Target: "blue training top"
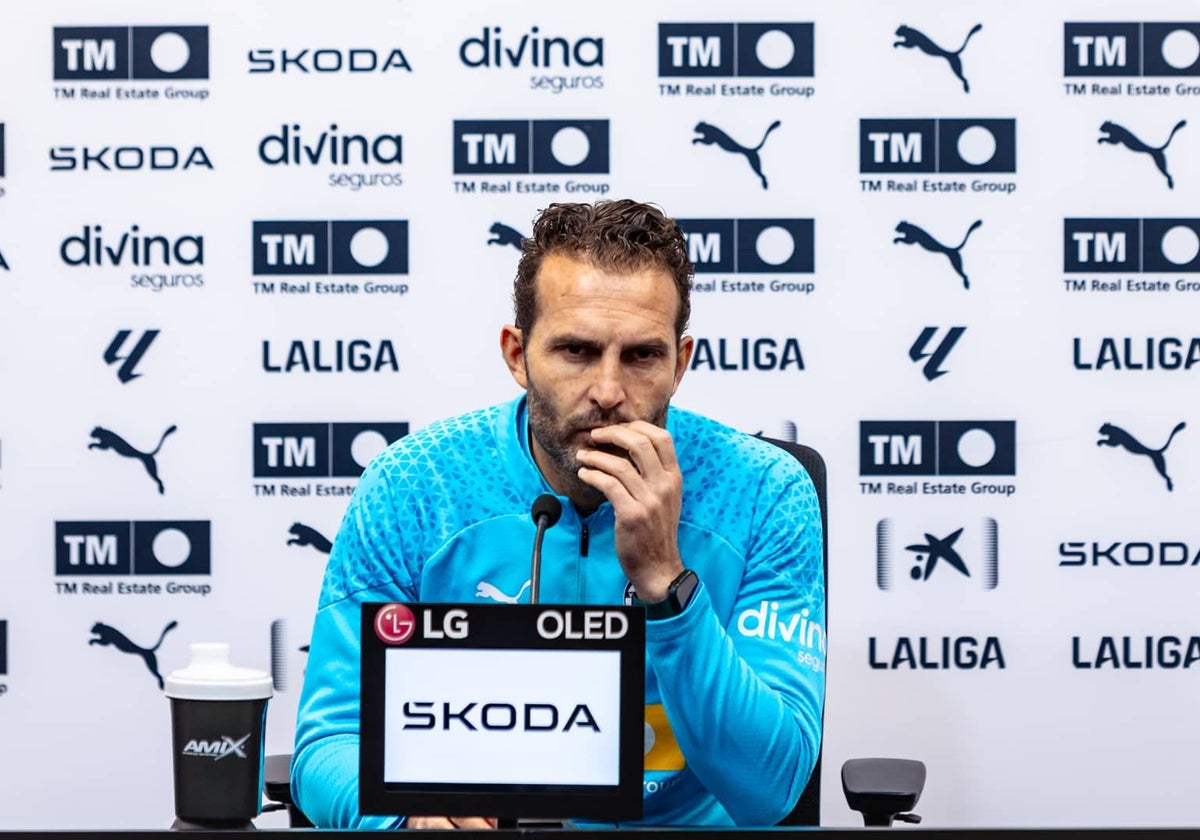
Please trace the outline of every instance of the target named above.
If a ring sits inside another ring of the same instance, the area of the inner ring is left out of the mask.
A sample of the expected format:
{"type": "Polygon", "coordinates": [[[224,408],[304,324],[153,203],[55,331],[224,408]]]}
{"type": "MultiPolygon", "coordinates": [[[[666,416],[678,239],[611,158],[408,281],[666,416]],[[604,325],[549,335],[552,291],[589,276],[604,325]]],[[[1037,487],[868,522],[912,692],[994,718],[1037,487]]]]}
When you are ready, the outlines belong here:
{"type": "MultiPolygon", "coordinates": [[[[644,760],[644,823],[678,825],[773,825],[793,808],[812,771],[820,744],[825,662],[823,554],[818,502],[809,476],[794,458],[777,447],[690,412],[670,408],[666,427],[674,441],[684,486],[678,541],[684,564],[698,573],[701,584],[682,614],[647,623],[646,724],[654,733],[644,760]]],[[[393,828],[403,819],[358,814],[360,604],[365,601],[471,602],[481,598],[528,602],[532,499],[551,491],[529,451],[525,397],[516,400],[433,424],[390,445],[365,471],[346,512],[326,570],[299,709],[292,776],[293,796],[306,815],[320,827],[393,828]]],[[[627,581],[615,554],[613,509],[607,502],[582,519],[564,496],[562,518],[546,535],[539,600],[546,603],[621,604],[627,581]]]]}

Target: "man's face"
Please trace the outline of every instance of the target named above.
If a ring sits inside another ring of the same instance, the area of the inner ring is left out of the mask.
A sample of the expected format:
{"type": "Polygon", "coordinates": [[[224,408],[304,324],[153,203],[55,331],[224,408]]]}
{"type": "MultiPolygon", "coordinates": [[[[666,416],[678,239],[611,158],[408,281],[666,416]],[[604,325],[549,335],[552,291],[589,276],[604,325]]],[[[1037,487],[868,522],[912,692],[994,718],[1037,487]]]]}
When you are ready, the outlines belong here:
{"type": "Polygon", "coordinates": [[[553,489],[591,507],[603,500],[596,490],[578,480],[576,454],[581,447],[590,446],[590,428],[641,419],[664,426],[668,405],[691,358],[692,338],[676,339],[675,324],[679,303],[676,287],[667,271],[609,272],[563,254],[546,256],[537,275],[537,317],[527,335],[507,326],[501,342],[513,377],[528,393],[528,412],[535,460],[553,489]]]}

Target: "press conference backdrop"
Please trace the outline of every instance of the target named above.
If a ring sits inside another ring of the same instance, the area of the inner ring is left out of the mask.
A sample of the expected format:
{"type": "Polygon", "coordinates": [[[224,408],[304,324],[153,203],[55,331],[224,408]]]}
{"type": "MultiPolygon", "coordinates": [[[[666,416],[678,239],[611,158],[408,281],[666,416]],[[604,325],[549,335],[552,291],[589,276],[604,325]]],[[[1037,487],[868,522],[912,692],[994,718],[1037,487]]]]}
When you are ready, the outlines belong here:
{"type": "MultiPolygon", "coordinates": [[[[169,715],[160,677],[183,665],[189,641],[229,640],[237,663],[272,669],[268,750],[289,751],[322,567],[360,469],[385,444],[440,418],[515,395],[497,348],[522,235],[547,203],[628,196],[656,202],[683,222],[697,270],[692,327],[697,352],[675,402],[750,432],[803,441],[824,453],[830,470],[830,607],[823,822],[852,825],[836,776],[844,758],[880,754],[923,758],[931,775],[920,809],[931,825],[1180,825],[1195,821],[1197,720],[1200,451],[1200,9],[1190,2],[630,3],[147,3],[8,4],[0,15],[0,534],[0,811],[3,827],[163,827],[172,817],[169,715]]],[[[733,633],[791,635],[798,621],[764,604],[737,617],[733,633]]]]}

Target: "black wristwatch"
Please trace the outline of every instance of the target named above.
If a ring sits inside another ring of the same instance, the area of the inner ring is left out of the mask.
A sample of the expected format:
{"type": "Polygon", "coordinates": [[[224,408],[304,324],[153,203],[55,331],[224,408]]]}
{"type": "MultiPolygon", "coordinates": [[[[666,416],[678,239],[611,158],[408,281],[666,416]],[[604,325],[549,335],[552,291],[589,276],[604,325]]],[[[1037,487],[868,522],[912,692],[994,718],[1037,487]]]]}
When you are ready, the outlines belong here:
{"type": "Polygon", "coordinates": [[[669,584],[666,598],[656,602],[647,602],[640,600],[637,596],[632,583],[629,583],[626,589],[626,604],[630,606],[640,606],[645,608],[647,620],[661,620],[678,615],[684,611],[694,594],[699,582],[698,576],[691,569],[686,569],[669,584]]]}

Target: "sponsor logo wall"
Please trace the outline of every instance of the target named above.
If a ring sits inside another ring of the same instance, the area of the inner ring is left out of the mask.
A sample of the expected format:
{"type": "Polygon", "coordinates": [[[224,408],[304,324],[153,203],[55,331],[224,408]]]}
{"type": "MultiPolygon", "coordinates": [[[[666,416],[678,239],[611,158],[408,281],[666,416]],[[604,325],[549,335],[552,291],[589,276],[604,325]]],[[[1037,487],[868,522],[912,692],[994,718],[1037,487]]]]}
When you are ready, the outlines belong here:
{"type": "MultiPolygon", "coordinates": [[[[681,222],[696,270],[691,327],[696,353],[675,402],[749,432],[811,444],[829,465],[829,627],[763,605],[737,617],[730,631],[795,639],[797,655],[829,654],[822,821],[853,826],[836,774],[845,758],[881,754],[923,758],[930,770],[920,811],[929,825],[1192,825],[1200,783],[1180,745],[1200,739],[1189,715],[1146,712],[1195,707],[1200,660],[1200,541],[1193,528],[1200,491],[1200,210],[1200,13],[1188,0],[1097,7],[1072,0],[952,8],[941,2],[820,4],[683,2],[595,9],[551,3],[362,3],[340,11],[270,0],[253,21],[212,5],[72,3],[21,6],[0,31],[6,99],[0,108],[0,691],[0,743],[22,759],[28,790],[0,790],[0,828],[160,828],[171,819],[170,719],[160,685],[194,641],[230,641],[236,662],[272,671],[267,750],[289,752],[317,594],[345,506],[367,464],[385,447],[439,418],[515,396],[494,339],[511,315],[511,285],[521,238],[547,203],[631,196],[657,202],[681,222]],[[1114,789],[1114,768],[1134,767],[1101,813],[1094,791],[1114,789]],[[1013,62],[1014,49],[1046,61],[1013,62]]],[[[227,742],[196,743],[190,754],[211,759],[239,752],[238,732],[227,742]]]]}

